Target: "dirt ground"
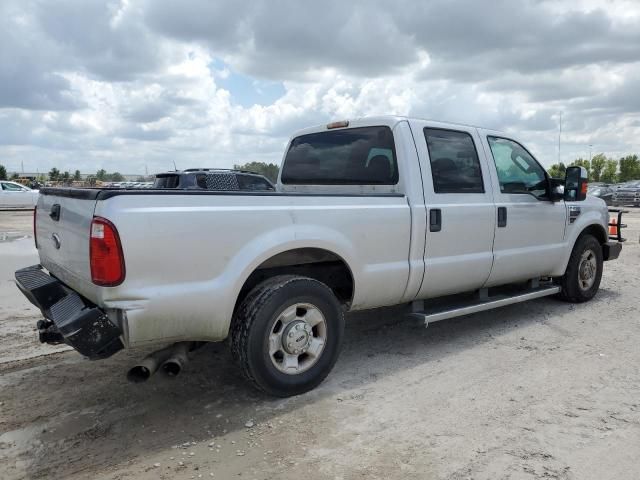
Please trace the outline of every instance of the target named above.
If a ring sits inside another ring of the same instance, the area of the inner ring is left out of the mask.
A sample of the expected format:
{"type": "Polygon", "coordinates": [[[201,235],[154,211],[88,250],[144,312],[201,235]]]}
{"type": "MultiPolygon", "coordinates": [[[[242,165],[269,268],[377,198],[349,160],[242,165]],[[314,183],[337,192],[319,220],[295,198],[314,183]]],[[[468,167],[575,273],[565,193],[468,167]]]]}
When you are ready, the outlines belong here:
{"type": "Polygon", "coordinates": [[[640,210],[627,215],[627,238],[620,260],[606,264],[600,293],[593,301],[578,306],[545,299],[425,326],[404,318],[398,308],[350,315],[343,352],[331,376],[313,392],[291,399],[271,399],[254,391],[241,379],[224,344],[211,345],[197,351],[183,375],[170,382],[155,377],[145,384],[127,384],[125,372],[145,351],[129,351],[100,362],[85,361],[76,352],[39,344],[33,327],[38,316],[12,283],[14,269],[38,263],[31,236],[31,214],[0,212],[0,478],[6,480],[30,478],[101,479],[396,479],[640,479],[640,244],[640,210]]]}

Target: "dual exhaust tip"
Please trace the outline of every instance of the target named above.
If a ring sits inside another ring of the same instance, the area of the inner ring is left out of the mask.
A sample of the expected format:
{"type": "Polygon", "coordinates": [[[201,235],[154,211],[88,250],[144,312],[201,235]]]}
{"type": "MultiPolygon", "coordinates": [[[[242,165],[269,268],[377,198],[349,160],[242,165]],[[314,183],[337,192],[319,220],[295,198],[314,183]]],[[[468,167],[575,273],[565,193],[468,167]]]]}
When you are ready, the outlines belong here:
{"type": "Polygon", "coordinates": [[[179,342],[157,351],[150,354],[127,372],[127,380],[133,383],[140,383],[145,382],[158,371],[166,378],[174,378],[180,374],[185,366],[188,362],[188,352],[193,348],[193,342],[179,342]]]}

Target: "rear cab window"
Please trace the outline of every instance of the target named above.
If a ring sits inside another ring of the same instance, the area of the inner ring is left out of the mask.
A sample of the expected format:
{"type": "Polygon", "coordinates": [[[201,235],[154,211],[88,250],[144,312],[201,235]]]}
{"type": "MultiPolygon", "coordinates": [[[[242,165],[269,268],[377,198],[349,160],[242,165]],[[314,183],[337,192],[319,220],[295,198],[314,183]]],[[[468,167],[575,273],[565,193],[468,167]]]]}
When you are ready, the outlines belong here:
{"type": "Polygon", "coordinates": [[[286,154],[281,176],[281,183],[287,185],[397,185],[399,178],[397,160],[393,134],[388,126],[370,126],[368,127],[350,128],[302,135],[293,139],[286,154]]]}

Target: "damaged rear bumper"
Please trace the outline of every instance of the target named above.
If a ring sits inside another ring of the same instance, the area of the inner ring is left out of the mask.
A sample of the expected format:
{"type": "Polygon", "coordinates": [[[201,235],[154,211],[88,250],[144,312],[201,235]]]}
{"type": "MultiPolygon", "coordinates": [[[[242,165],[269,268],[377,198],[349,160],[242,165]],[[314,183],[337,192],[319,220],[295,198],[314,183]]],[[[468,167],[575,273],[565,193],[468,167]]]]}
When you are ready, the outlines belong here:
{"type": "Polygon", "coordinates": [[[53,344],[64,343],[68,344],[84,356],[90,359],[101,359],[109,357],[123,348],[121,338],[122,332],[118,326],[111,322],[105,312],[67,287],[58,280],[44,272],[39,264],[19,270],[15,272],[15,279],[18,287],[31,303],[40,309],[44,317],[37,325],[41,342],[53,344]]]}

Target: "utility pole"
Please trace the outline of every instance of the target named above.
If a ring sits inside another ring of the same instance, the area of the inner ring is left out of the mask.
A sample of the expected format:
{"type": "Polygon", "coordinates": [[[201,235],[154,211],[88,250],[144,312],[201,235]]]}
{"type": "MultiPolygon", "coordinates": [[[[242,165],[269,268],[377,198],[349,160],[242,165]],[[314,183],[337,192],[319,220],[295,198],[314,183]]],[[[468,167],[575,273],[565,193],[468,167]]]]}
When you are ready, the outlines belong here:
{"type": "Polygon", "coordinates": [[[561,144],[562,124],[562,112],[560,112],[559,115],[559,125],[558,144],[558,163],[562,162],[561,161],[561,144]]]}
{"type": "Polygon", "coordinates": [[[592,149],[593,145],[591,144],[587,145],[589,146],[589,163],[591,163],[592,155],[592,149]]]}

